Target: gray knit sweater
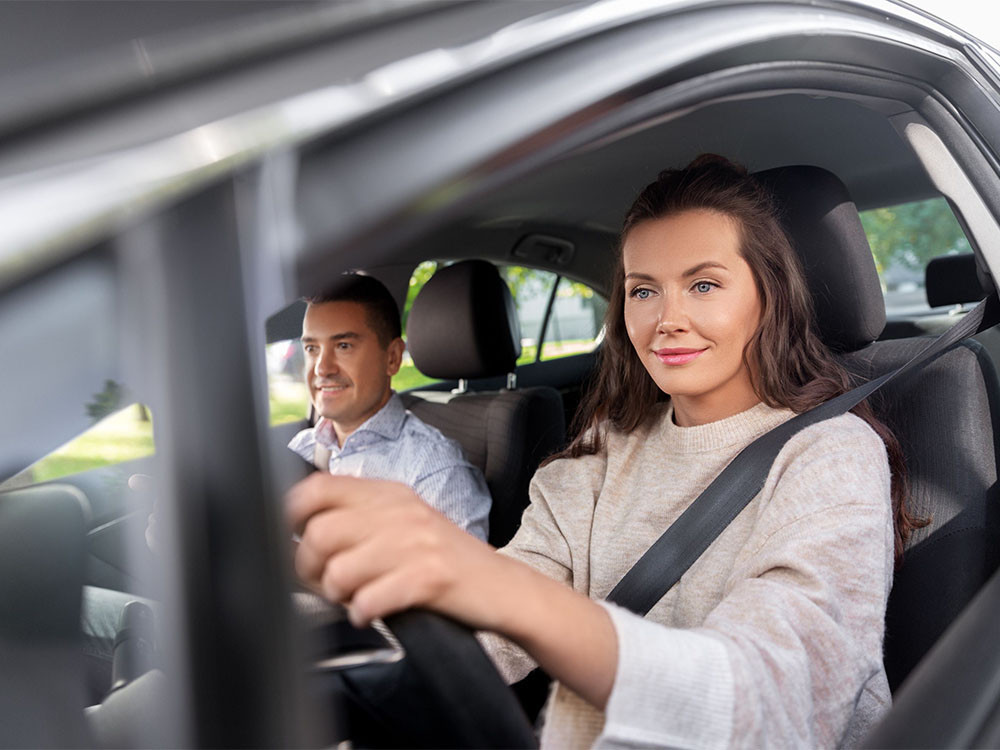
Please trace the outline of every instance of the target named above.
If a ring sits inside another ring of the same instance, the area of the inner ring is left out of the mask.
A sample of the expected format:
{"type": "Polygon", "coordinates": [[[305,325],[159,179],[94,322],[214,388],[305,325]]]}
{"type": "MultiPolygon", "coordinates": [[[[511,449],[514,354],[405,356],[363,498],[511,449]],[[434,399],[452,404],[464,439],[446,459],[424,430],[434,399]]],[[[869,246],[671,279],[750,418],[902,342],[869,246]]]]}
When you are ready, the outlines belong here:
{"type": "MultiPolygon", "coordinates": [[[[882,663],[883,619],[894,566],[888,466],[883,442],[861,419],[847,414],[805,429],[787,443],[775,461],[762,490],[644,619],[607,603],[620,645],[618,666],[606,713],[595,709],[560,684],[550,698],[542,740],[543,747],[828,748],[855,744],[889,706],[890,696],[882,663]]],[[[761,405],[715,423],[686,428],[675,425],[668,405],[646,426],[626,435],[611,430],[604,450],[596,455],[556,461],[539,470],[531,485],[532,502],[515,537],[502,551],[600,601],[651,544],[744,446],[793,414],[761,405]]],[[[483,640],[508,681],[519,679],[534,665],[520,649],[491,635],[483,640]]]]}

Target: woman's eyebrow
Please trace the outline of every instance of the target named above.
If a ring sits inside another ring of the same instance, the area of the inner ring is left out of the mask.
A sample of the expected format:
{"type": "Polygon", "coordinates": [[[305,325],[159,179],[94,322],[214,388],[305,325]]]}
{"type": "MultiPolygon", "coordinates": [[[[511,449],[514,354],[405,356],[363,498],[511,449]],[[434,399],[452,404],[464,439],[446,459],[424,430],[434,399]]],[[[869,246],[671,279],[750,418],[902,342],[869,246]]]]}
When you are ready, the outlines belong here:
{"type": "Polygon", "coordinates": [[[625,279],[635,279],[649,281],[653,281],[654,277],[648,274],[635,272],[625,273],[625,279]]]}
{"type": "Polygon", "coordinates": [[[728,269],[724,264],[714,261],[706,261],[695,266],[687,270],[682,273],[682,278],[687,278],[695,275],[708,268],[717,268],[728,271],[728,269]]]}

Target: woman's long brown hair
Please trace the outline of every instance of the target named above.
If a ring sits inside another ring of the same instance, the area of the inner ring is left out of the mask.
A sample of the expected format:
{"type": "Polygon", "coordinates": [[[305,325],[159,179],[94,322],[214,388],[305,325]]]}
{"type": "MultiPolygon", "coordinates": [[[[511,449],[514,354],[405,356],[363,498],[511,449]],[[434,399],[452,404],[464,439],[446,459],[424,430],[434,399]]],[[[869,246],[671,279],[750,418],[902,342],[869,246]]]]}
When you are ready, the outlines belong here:
{"type": "MultiPolygon", "coordinates": [[[[740,233],[740,254],[751,268],[761,303],[761,319],[742,356],[754,378],[755,392],[767,406],[790,409],[798,414],[851,389],[850,377],[819,338],[816,328],[812,300],[799,260],[779,222],[773,200],[764,188],[743,168],[717,155],[702,155],[684,169],[664,171],[641,192],[626,215],[620,239],[611,296],[605,320],[605,336],[594,375],[572,425],[574,437],[568,447],[551,459],[587,455],[601,451],[607,426],[628,434],[653,415],[655,404],[670,397],[658,388],[640,361],[627,334],[624,315],[624,274],[622,247],[629,232],[640,223],[691,210],[711,210],[735,219],[740,233]]],[[[866,400],[850,411],[869,424],[885,443],[891,474],[891,489],[895,536],[895,558],[898,566],[911,531],[928,523],[914,518],[907,510],[908,482],[902,450],[891,430],[877,418],[866,400]]]]}

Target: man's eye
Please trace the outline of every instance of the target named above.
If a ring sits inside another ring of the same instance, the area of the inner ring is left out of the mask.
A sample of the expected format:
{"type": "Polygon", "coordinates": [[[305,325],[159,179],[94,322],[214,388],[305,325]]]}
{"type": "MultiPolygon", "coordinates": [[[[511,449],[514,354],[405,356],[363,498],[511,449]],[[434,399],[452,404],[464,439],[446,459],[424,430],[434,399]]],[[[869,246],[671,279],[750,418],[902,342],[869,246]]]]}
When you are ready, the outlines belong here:
{"type": "Polygon", "coordinates": [[[338,342],[337,348],[341,350],[347,350],[351,348],[351,344],[348,342],[338,342]]]}

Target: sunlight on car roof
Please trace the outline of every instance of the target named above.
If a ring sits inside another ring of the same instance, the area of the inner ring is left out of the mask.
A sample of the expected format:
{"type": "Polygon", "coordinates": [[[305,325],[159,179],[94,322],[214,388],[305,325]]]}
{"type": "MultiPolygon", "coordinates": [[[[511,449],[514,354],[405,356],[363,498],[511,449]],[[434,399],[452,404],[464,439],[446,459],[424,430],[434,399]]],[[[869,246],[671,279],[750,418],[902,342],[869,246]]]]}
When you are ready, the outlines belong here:
{"type": "Polygon", "coordinates": [[[997,23],[1000,19],[1000,6],[978,0],[907,0],[910,4],[956,26],[980,39],[995,48],[1000,49],[1000,27],[997,23]]]}

